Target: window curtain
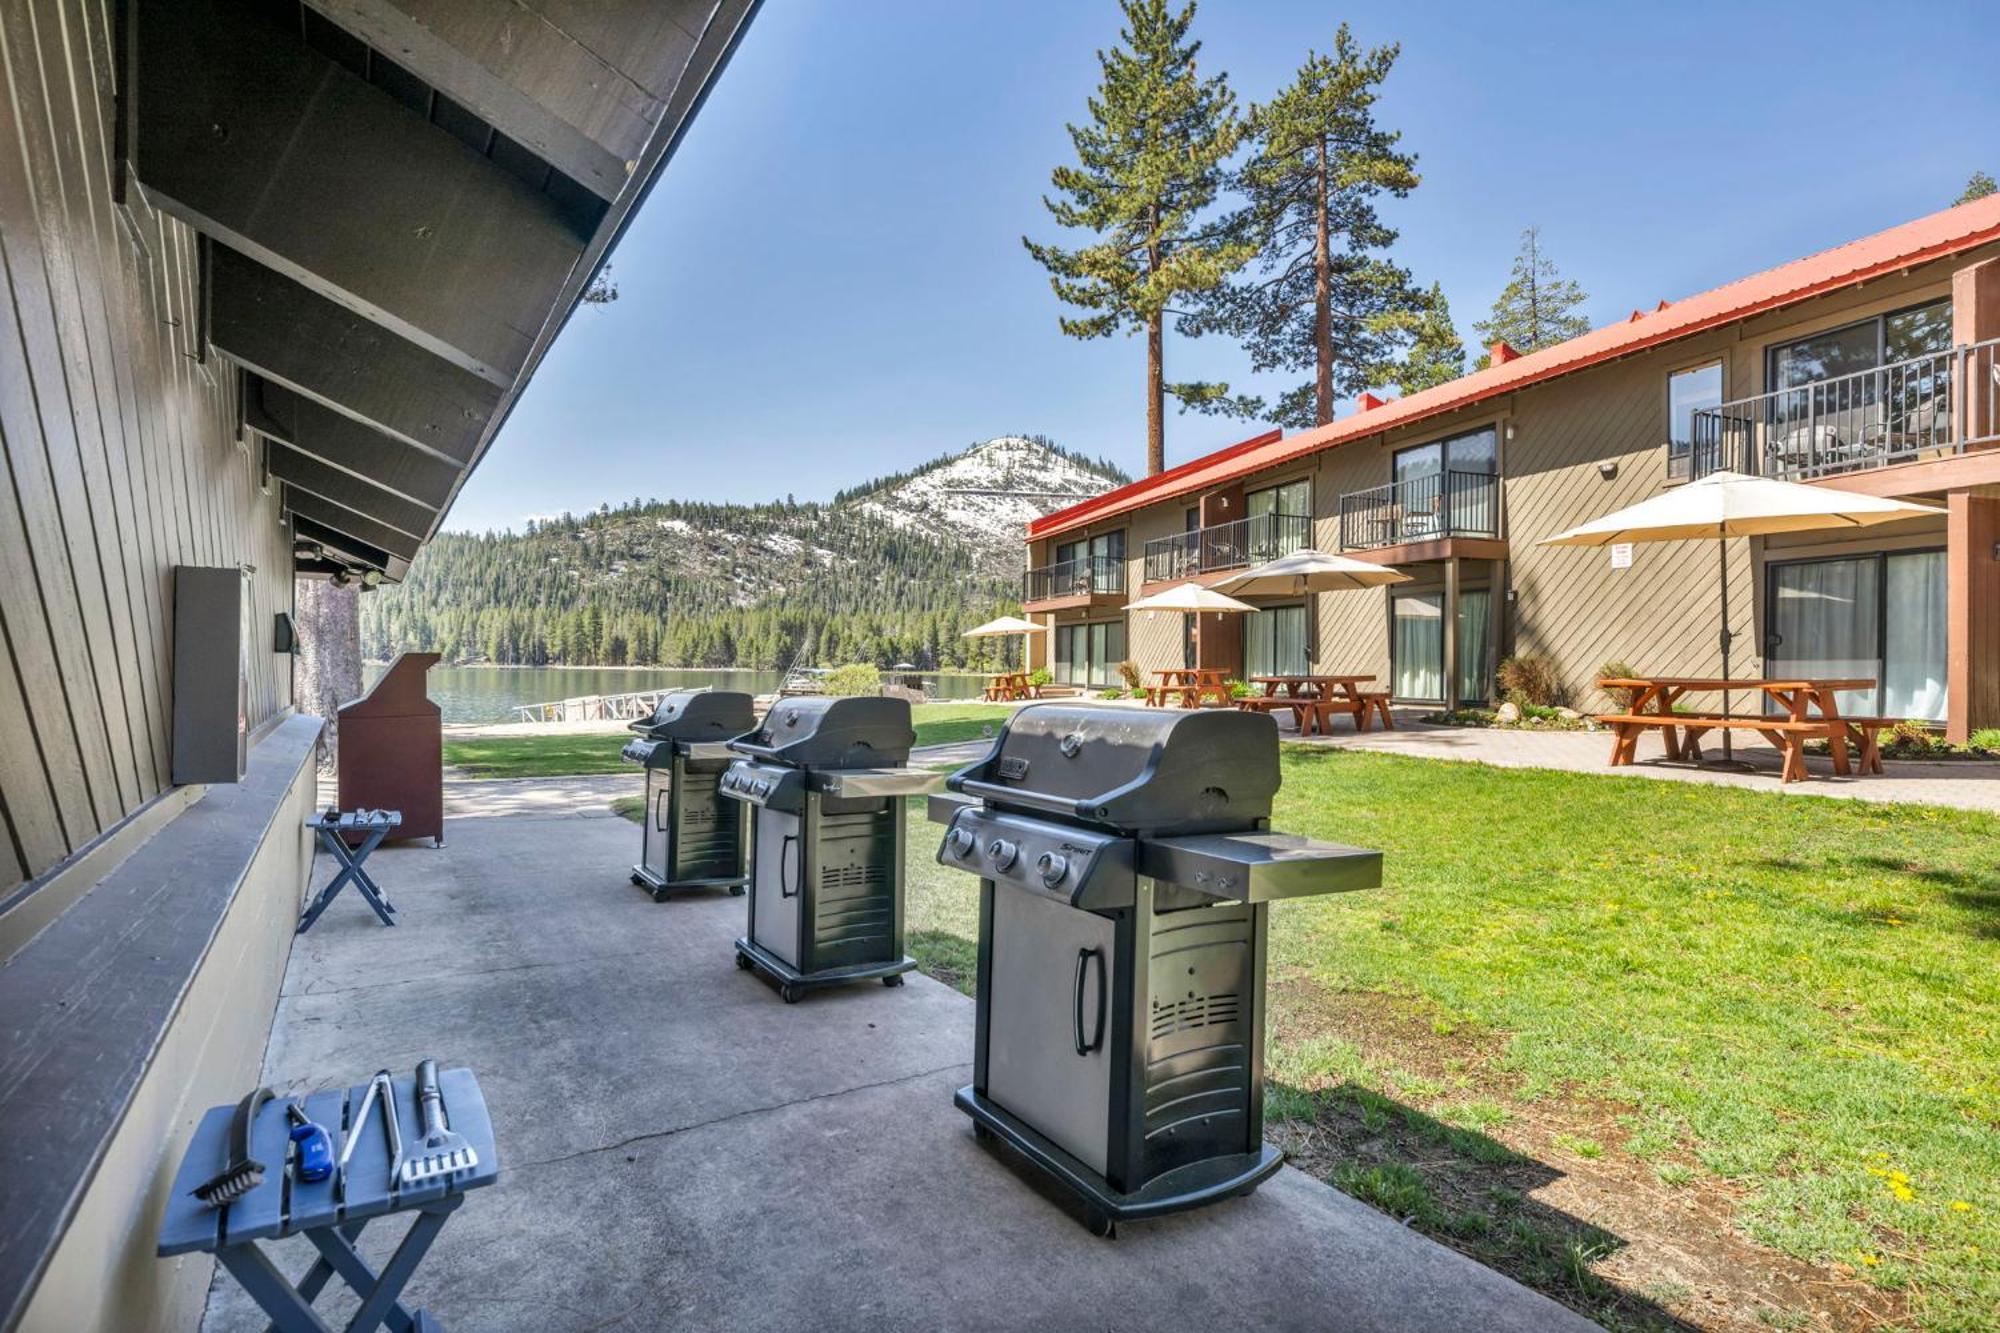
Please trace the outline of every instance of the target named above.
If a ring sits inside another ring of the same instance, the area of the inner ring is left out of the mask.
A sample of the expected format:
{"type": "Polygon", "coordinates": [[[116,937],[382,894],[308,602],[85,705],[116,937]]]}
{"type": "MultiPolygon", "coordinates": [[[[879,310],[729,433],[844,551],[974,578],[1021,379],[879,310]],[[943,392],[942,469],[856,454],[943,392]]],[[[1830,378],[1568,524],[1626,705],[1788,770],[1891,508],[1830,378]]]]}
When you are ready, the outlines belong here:
{"type": "Polygon", "coordinates": [[[1392,657],[1394,694],[1396,698],[1419,701],[1436,701],[1442,698],[1442,595],[1438,593],[1400,594],[1392,599],[1392,657]]]}
{"type": "Polygon", "coordinates": [[[1486,589],[1461,590],[1458,603],[1456,647],[1458,658],[1455,680],[1455,695],[1464,701],[1485,701],[1490,697],[1492,685],[1487,669],[1491,639],[1491,592],[1486,589]]]}
{"type": "Polygon", "coordinates": [[[1263,609],[1249,613],[1244,627],[1246,676],[1273,675],[1301,675],[1307,672],[1306,609],[1303,604],[1263,609]]]}
{"type": "Polygon", "coordinates": [[[1880,712],[1882,716],[1942,720],[1946,717],[1946,565],[1943,551],[1888,555],[1885,563],[1886,629],[1880,712]]]}
{"type": "MultiPolygon", "coordinates": [[[[1877,636],[1880,607],[1880,560],[1874,556],[1776,566],[1772,626],[1776,641],[1767,659],[1767,672],[1772,676],[1880,678],[1881,651],[1877,636]]],[[[1836,701],[1843,712],[1867,715],[1874,711],[1877,691],[1841,691],[1836,701]]]]}

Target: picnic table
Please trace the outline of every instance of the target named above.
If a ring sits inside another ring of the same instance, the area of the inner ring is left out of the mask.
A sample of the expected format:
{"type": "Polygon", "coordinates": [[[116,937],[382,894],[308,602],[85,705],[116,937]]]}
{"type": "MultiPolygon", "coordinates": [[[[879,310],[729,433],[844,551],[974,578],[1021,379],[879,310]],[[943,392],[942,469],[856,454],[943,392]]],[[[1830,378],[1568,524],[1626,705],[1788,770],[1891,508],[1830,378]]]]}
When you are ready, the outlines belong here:
{"type": "Polygon", "coordinates": [[[351,882],[385,926],[395,926],[394,909],[361,864],[402,821],[400,811],[363,809],[343,812],[330,809],[308,817],[305,823],[342,868],[332,881],[319,893],[303,915],[294,933],[302,934],[312,926],[346,885],[351,882]]]}
{"type": "Polygon", "coordinates": [[[998,672],[989,676],[985,694],[986,701],[1008,702],[1031,699],[1034,692],[1030,680],[1030,673],[1025,671],[998,672]]]}
{"type": "Polygon", "coordinates": [[[1152,671],[1157,683],[1146,690],[1146,702],[1153,706],[1164,706],[1177,695],[1181,708],[1196,708],[1204,699],[1212,696],[1219,704],[1230,705],[1229,671],[1219,668],[1159,668],[1152,671]]]}
{"type": "Polygon", "coordinates": [[[1300,732],[1329,733],[1332,714],[1345,711],[1352,717],[1357,732],[1367,730],[1371,711],[1378,712],[1385,729],[1394,729],[1386,693],[1365,691],[1362,686],[1377,679],[1372,673],[1302,673],[1252,676],[1249,682],[1264,687],[1264,697],[1237,701],[1240,707],[1261,711],[1292,710],[1300,732]]]}
{"type": "MultiPolygon", "coordinates": [[[[232,1154],[229,1141],[236,1105],[213,1107],[198,1121],[168,1196],[156,1249],[160,1257],[211,1251],[261,1307],[279,1333],[323,1333],[329,1326],[312,1303],[336,1275],[363,1300],[346,1329],[359,1333],[385,1325],[394,1330],[438,1331],[441,1326],[423,1311],[410,1311],[399,1302],[400,1292],[467,1191],[494,1183],[499,1167],[491,1123],[477,1080],[469,1069],[442,1070],[437,1079],[449,1128],[467,1139],[478,1159],[470,1169],[407,1186],[394,1179],[384,1120],[379,1105],[358,1128],[352,1156],[345,1169],[312,1184],[294,1176],[285,1097],[265,1102],[251,1124],[251,1156],[266,1165],[261,1183],[222,1208],[208,1208],[192,1196],[195,1186],[215,1174],[232,1154]],[[370,1220],[402,1211],[417,1216],[380,1274],[364,1262],[354,1244],[370,1220]],[[305,1234],[320,1256],[296,1285],[280,1271],[258,1242],[305,1234]]],[[[368,1083],[318,1092],[303,1099],[305,1114],[327,1130],[336,1162],[346,1148],[346,1126],[362,1106],[368,1083]]],[[[412,1077],[391,1080],[401,1137],[405,1147],[417,1141],[423,1123],[412,1077]]]]}
{"type": "Polygon", "coordinates": [[[1662,732],[1669,760],[1700,760],[1699,738],[1714,729],[1755,730],[1784,755],[1781,782],[1805,781],[1804,744],[1811,739],[1827,739],[1837,775],[1851,772],[1847,746],[1860,733],[1863,771],[1881,771],[1874,734],[1886,720],[1844,718],[1837,704],[1838,691],[1873,689],[1876,681],[1863,678],[1815,678],[1727,679],[1704,677],[1604,677],[1597,682],[1600,689],[1626,692],[1629,705],[1623,712],[1601,715],[1598,720],[1613,729],[1612,767],[1634,763],[1638,736],[1650,728],[1662,732]],[[1676,705],[1687,694],[1729,694],[1761,695],[1777,704],[1781,712],[1750,715],[1676,711],[1676,705]]]}

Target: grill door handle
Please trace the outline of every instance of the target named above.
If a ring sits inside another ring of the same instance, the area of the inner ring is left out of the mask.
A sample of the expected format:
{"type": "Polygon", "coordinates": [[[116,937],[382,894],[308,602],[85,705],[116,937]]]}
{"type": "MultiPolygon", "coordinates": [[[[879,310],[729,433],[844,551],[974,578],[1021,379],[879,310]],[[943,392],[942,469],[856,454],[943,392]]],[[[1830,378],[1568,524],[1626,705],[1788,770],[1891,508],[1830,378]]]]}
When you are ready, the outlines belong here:
{"type": "Polygon", "coordinates": [[[1080,1058],[1102,1047],[1105,1027],[1106,977],[1103,952],[1101,948],[1081,948],[1078,952],[1073,978],[1073,1040],[1075,1052],[1080,1058]],[[1093,1035],[1085,1039],[1083,1012],[1085,981],[1089,963],[1093,957],[1098,960],[1097,977],[1097,1004],[1096,1021],[1093,1035]]]}
{"type": "Polygon", "coordinates": [[[800,875],[786,872],[788,863],[795,860],[794,852],[798,839],[797,835],[783,835],[779,863],[779,883],[781,898],[789,898],[797,896],[800,890],[800,875]]]}

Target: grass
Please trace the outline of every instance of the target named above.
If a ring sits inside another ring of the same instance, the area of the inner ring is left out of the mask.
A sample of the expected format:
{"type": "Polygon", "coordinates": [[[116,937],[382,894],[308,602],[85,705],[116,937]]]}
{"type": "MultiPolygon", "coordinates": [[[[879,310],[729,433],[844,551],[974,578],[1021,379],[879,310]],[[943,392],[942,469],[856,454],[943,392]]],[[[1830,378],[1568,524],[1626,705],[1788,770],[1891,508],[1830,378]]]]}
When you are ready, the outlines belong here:
{"type": "MultiPolygon", "coordinates": [[[[1748,1234],[1765,1245],[1906,1294],[1918,1319],[1936,1329],[1987,1327],[2000,1301],[2000,818],[1970,812],[1288,747],[1275,827],[1385,850],[1384,888],[1276,907],[1269,959],[1274,985],[1390,996],[1450,1028],[1489,1036],[1522,1104],[1590,1099],[1624,1107],[1623,1135],[1569,1141],[1570,1156],[1638,1158],[1666,1186],[1722,1181],[1748,1234]]],[[[1434,1081],[1397,1085],[1392,1051],[1294,1049],[1305,1038],[1278,1014],[1271,1035],[1272,1116],[1301,1112],[1327,1088],[1387,1087],[1395,1102],[1356,1109],[1385,1122],[1398,1104],[1424,1109],[1448,1132],[1474,1137],[1508,1109],[1434,1081]]],[[[972,879],[932,864],[936,830],[913,831],[908,913],[913,951],[930,971],[969,991],[977,908],[972,879]]],[[[1588,1240],[1523,1236],[1514,1248],[1589,1299],[1588,1240]]],[[[1407,1208],[1420,1205],[1399,1173],[1377,1173],[1356,1186],[1407,1208]]]]}
{"type": "MultiPolygon", "coordinates": [[[[622,732],[603,732],[446,739],[443,760],[466,777],[484,779],[545,777],[602,774],[630,771],[618,755],[629,736],[622,732]]],[[[1012,710],[1008,706],[980,703],[917,704],[913,709],[918,746],[977,739],[999,727],[1012,710]]]]}

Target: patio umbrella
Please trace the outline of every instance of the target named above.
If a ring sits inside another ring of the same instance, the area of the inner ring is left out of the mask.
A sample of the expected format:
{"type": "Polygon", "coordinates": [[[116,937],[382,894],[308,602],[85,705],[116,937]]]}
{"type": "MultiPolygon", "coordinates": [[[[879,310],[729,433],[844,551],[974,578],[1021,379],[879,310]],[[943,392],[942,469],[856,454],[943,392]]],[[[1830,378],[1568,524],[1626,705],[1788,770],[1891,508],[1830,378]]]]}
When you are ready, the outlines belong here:
{"type": "Polygon", "coordinates": [[[1396,569],[1308,548],[1302,549],[1224,579],[1214,586],[1219,590],[1244,596],[1300,596],[1312,593],[1357,589],[1407,581],[1412,577],[1396,569]]]}
{"type": "Polygon", "coordinates": [[[1186,582],[1167,588],[1160,592],[1129,603],[1125,610],[1156,610],[1186,612],[1249,612],[1256,609],[1250,605],[1193,582],[1186,582]]]}
{"type": "Polygon", "coordinates": [[[1047,627],[1026,619],[1014,616],[1002,616],[963,633],[962,638],[1001,638],[1019,635],[1023,637],[1024,663],[1026,659],[1026,635],[1048,632],[1047,627]]]}
{"type": "MultiPolygon", "coordinates": [[[[1721,596],[1720,644],[1723,680],[1730,676],[1729,586],[1725,540],[1778,533],[1862,527],[1940,513],[1936,509],[1907,502],[1719,470],[1697,480],[1541,541],[1538,545],[1599,547],[1613,544],[1702,539],[1717,541],[1721,596]]],[[[1730,732],[1724,731],[1725,758],[1733,757],[1730,732]]]]}

